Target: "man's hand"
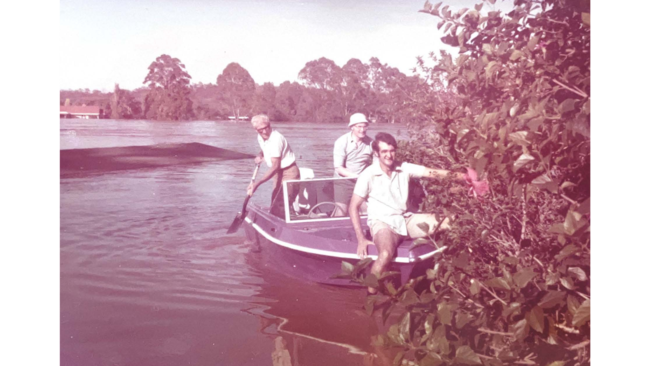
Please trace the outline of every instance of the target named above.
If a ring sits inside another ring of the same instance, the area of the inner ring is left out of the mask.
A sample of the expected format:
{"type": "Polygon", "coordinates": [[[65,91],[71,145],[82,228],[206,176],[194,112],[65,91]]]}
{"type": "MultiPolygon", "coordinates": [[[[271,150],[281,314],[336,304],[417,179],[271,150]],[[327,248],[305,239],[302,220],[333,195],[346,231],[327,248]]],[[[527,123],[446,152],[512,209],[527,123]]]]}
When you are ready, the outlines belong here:
{"type": "Polygon", "coordinates": [[[374,242],[364,238],[362,240],[358,241],[357,251],[357,255],[362,259],[364,259],[367,255],[367,246],[370,245],[374,245],[374,242]]]}
{"type": "Polygon", "coordinates": [[[255,183],[253,182],[251,182],[247,188],[247,194],[248,196],[252,196],[257,187],[255,183]]]}
{"type": "Polygon", "coordinates": [[[467,172],[464,177],[466,182],[471,186],[470,190],[470,194],[473,194],[476,198],[481,197],[487,194],[490,189],[487,180],[481,181],[478,180],[477,172],[471,168],[467,168],[467,172]]]}
{"type": "Polygon", "coordinates": [[[261,164],[263,161],[264,160],[262,156],[258,155],[255,158],[255,164],[261,164]]]}

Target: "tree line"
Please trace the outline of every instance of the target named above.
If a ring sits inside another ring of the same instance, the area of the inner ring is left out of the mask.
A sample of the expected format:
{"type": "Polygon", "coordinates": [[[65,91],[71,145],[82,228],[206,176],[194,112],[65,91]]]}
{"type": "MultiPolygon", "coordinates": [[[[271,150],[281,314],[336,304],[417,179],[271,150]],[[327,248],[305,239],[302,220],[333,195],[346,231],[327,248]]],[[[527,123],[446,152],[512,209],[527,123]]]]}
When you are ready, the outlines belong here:
{"type": "Polygon", "coordinates": [[[400,123],[416,119],[408,102],[422,89],[435,89],[436,85],[428,83],[417,75],[409,76],[373,57],[367,63],[355,58],[350,59],[344,66],[339,66],[333,61],[324,57],[309,62],[298,72],[298,82],[286,81],[277,86],[270,82],[257,84],[246,69],[237,63],[230,63],[217,77],[214,83],[191,83],[191,77],[180,59],[163,54],[151,63],[142,87],[131,91],[120,88],[117,83],[112,94],[85,89],[60,91],[61,106],[67,100],[74,105],[97,105],[103,108],[106,118],[121,119],[183,120],[217,120],[265,113],[274,121],[343,122],[353,113],[362,112],[378,122],[400,123]]]}

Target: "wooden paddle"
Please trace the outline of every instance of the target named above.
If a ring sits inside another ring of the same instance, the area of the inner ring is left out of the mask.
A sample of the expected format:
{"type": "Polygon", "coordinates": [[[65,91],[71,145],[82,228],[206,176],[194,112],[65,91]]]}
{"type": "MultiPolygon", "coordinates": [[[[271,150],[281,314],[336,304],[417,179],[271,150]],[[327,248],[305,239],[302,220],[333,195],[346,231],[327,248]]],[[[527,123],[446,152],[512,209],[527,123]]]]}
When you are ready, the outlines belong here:
{"type": "MultiPolygon", "coordinates": [[[[234,220],[227,231],[227,234],[235,233],[239,228],[244,220],[246,216],[246,210],[247,204],[251,196],[247,195],[243,204],[242,211],[238,213],[234,220]]],[[[254,182],[259,168],[261,164],[257,164],[252,177],[251,182],[252,183],[254,182]]]]}

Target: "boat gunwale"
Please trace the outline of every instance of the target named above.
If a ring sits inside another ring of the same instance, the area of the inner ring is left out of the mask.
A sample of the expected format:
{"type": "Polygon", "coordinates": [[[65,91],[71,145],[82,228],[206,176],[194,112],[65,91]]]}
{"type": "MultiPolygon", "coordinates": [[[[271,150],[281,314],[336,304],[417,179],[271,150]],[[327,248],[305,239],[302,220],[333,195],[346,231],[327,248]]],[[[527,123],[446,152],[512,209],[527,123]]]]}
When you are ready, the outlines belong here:
{"type": "MultiPolygon", "coordinates": [[[[267,232],[252,220],[246,216],[245,221],[260,234],[268,240],[275,244],[289,249],[311,254],[344,259],[348,259],[361,260],[356,253],[326,250],[308,247],[297,244],[290,243],[275,237],[267,232]]],[[[402,264],[409,264],[425,260],[447,249],[447,245],[436,249],[432,249],[432,251],[416,256],[397,256],[391,261],[402,264]]],[[[285,224],[287,223],[276,217],[264,212],[259,206],[253,204],[252,211],[269,221],[276,221],[276,223],[285,224]]],[[[369,255],[367,256],[375,261],[378,255],[369,255]]],[[[291,230],[300,230],[293,227],[285,227],[291,230]]],[[[324,225],[317,225],[322,228],[324,225]]]]}

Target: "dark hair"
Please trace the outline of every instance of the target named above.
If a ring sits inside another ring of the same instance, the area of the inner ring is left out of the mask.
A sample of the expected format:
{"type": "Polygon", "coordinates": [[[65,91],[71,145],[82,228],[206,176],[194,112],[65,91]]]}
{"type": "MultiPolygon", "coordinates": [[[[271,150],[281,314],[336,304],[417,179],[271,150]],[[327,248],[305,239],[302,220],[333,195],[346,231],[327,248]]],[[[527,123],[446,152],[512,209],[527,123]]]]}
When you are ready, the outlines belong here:
{"type": "Polygon", "coordinates": [[[372,148],[374,152],[379,153],[379,142],[383,142],[394,147],[395,148],[397,148],[397,143],[394,137],[391,135],[387,133],[383,132],[379,132],[375,137],[374,141],[372,143],[372,148]]]}

